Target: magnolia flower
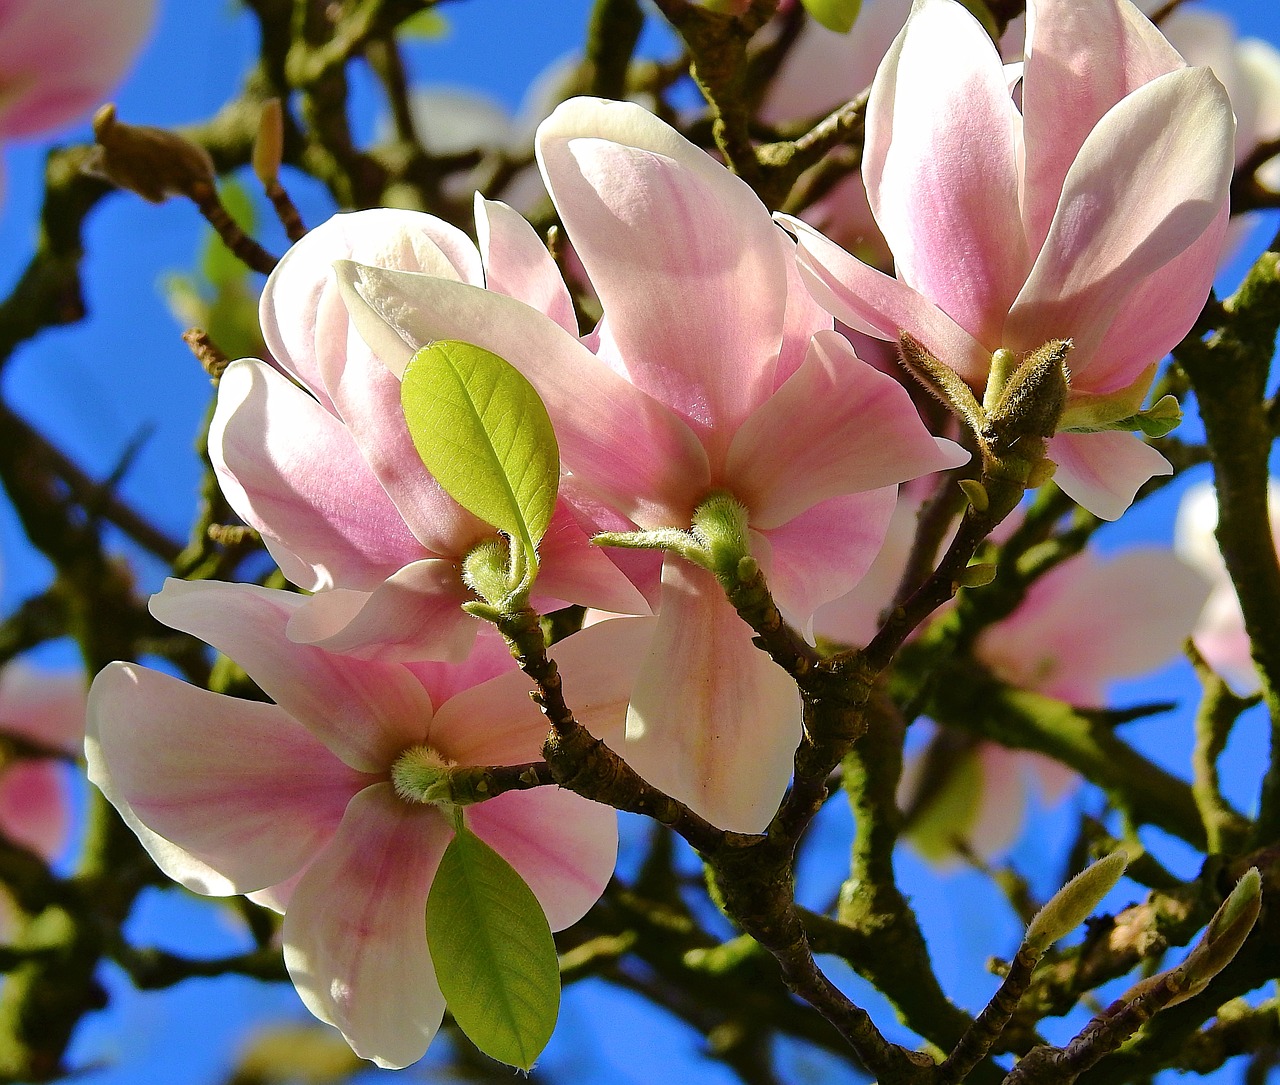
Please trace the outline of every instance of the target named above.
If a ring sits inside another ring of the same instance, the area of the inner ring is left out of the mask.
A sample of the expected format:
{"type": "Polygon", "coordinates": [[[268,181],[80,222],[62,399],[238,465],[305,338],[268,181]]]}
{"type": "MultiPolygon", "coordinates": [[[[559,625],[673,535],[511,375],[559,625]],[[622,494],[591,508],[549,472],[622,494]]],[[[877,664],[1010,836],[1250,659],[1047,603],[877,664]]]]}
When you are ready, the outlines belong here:
{"type": "Polygon", "coordinates": [[[869,101],[863,175],[872,209],[895,257],[897,279],[869,268],[799,220],[786,220],[798,236],[800,259],[816,297],[851,328],[895,341],[904,328],[981,393],[998,347],[1022,354],[1057,338],[1071,338],[1071,393],[1059,432],[1048,444],[1061,488],[1094,513],[1114,520],[1145,479],[1171,469],[1160,454],[1130,433],[1104,428],[1138,410],[1158,362],[1189,331],[1207,295],[1227,221],[1234,125],[1225,90],[1206,68],[1189,69],[1155,27],[1127,0],[1032,0],[1020,96],[1010,93],[1010,76],[982,26],[954,0],[920,0],[878,71],[869,101]]]}
{"type": "MultiPolygon", "coordinates": [[[[157,619],[208,641],[240,663],[275,703],[249,702],[211,693],[144,667],[114,662],[98,675],[89,694],[88,775],[117,809],[164,872],[195,892],[212,895],[242,894],[283,912],[284,961],[303,1001],[315,1016],[339,1028],[358,1055],[392,1068],[420,1059],[439,1026],[444,1006],[426,942],[424,918],[428,890],[454,829],[440,808],[400,798],[390,778],[401,755],[422,756],[428,750],[459,766],[516,764],[538,759],[547,724],[528,696],[528,684],[496,637],[490,635],[464,665],[379,663],[344,657],[289,641],[284,630],[303,602],[297,595],[248,585],[170,580],[150,604],[157,619]]],[[[505,793],[465,809],[466,824],[520,872],[557,930],[574,922],[595,902],[612,873],[616,850],[615,812],[556,787],[505,793]]],[[[639,655],[653,619],[608,621],[556,644],[553,652],[581,722],[609,740],[620,732],[630,676],[625,662],[639,655]]]]}
{"type": "MultiPolygon", "coordinates": [[[[981,632],[974,645],[973,658],[1003,682],[1084,708],[1105,707],[1110,683],[1149,673],[1177,658],[1210,592],[1207,577],[1168,549],[1138,546],[1109,557],[1087,550],[1061,563],[1033,583],[1015,612],[981,632]]],[[[929,755],[907,764],[899,800],[912,819],[912,839],[927,857],[938,860],[952,855],[954,840],[959,839],[986,858],[1005,850],[1016,838],[1032,781],[1050,802],[1064,794],[1076,776],[1058,762],[1030,751],[1015,751],[990,742],[969,740],[947,731],[934,741],[945,771],[941,776],[926,764],[929,755]]],[[[856,591],[818,611],[814,628],[832,640],[863,645],[875,632],[877,615],[891,602],[914,536],[916,506],[904,500],[896,513],[885,549],[856,591]]]]}
{"type": "MultiPolygon", "coordinates": [[[[1175,551],[1208,578],[1212,586],[1211,593],[1194,631],[1193,640],[1204,659],[1238,691],[1247,695],[1259,689],[1259,679],[1253,663],[1251,641],[1246,631],[1240,605],[1215,539],[1218,514],[1216,493],[1211,483],[1203,482],[1188,488],[1180,503],[1175,526],[1175,551]]],[[[1273,480],[1269,488],[1269,504],[1272,536],[1280,539],[1280,483],[1273,480]]]]}
{"type": "Polygon", "coordinates": [[[55,758],[75,756],[82,744],[85,724],[85,688],[80,674],[51,672],[16,661],[0,669],[0,734],[31,744],[33,753],[44,751],[50,756],[17,756],[0,767],[0,834],[49,860],[55,857],[66,843],[70,824],[70,810],[63,768],[55,758]]]}
{"type": "Polygon", "coordinates": [[[9,0],[0,7],[0,81],[5,89],[0,98],[0,139],[27,137],[62,127],[89,112],[119,82],[136,55],[153,22],[156,0],[70,0],[52,5],[44,0],[9,0]]]}
{"type": "MultiPolygon", "coordinates": [[[[520,274],[519,255],[501,247],[485,261],[463,232],[432,216],[408,211],[375,210],[334,217],[292,247],[268,279],[260,304],[264,339],[278,368],[250,359],[234,362],[222,375],[208,448],[224,492],[234,510],[259,532],[289,581],[316,593],[294,613],[286,632],[292,639],[371,659],[464,659],[481,624],[459,608],[471,595],[461,580],[460,561],[470,549],[495,532],[456,504],[426,471],[413,445],[399,402],[399,383],[352,330],[330,268],[335,259],[348,257],[480,283],[520,274]]],[[[541,546],[540,602],[552,608],[570,602],[633,613],[648,612],[643,596],[586,534],[562,503],[541,546]]],[[[573,319],[567,292],[560,301],[563,317],[573,319]]]]}
{"type": "MultiPolygon", "coordinates": [[[[548,190],[603,307],[603,321],[583,342],[547,303],[564,288],[546,252],[526,242],[526,276],[511,297],[446,278],[392,272],[349,264],[338,269],[353,320],[379,357],[401,372],[419,345],[443,337],[475,342],[505,358],[527,375],[547,405],[573,489],[614,529],[688,528],[694,511],[710,494],[727,491],[747,509],[753,550],[765,568],[781,607],[803,625],[820,603],[849,589],[874,555],[894,502],[894,483],[961,463],[965,453],[928,435],[900,385],[860,362],[798,283],[791,244],[748,186],[648,112],[632,104],[576,99],[561,105],[539,129],[536,153],[548,190]]],[[[786,785],[800,732],[800,703],[793,682],[760,652],[711,575],[673,556],[663,561],[659,623],[629,706],[627,758],[643,776],[725,828],[751,832],[765,827],[786,785]]],[[[500,234],[490,233],[491,259],[500,234]]]]}

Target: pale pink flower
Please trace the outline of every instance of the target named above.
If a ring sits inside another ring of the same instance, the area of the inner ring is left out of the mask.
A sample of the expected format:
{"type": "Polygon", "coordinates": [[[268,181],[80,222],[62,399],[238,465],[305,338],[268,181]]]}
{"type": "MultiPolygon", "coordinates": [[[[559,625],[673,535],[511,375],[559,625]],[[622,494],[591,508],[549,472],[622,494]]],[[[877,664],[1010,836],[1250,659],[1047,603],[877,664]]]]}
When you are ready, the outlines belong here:
{"type": "Polygon", "coordinates": [[[800,258],[817,297],[851,328],[891,340],[907,329],[979,391],[986,385],[993,350],[1024,352],[1055,338],[1071,338],[1072,393],[1061,429],[1048,446],[1062,488],[1095,514],[1115,519],[1145,479],[1171,469],[1160,454],[1127,431],[1082,432],[1136,411],[1158,363],[1191,327],[1208,293],[1227,220],[1234,126],[1226,91],[1206,68],[1189,69],[1153,25],[1127,0],[1031,0],[1027,56],[1017,98],[997,50],[977,21],[954,0],[920,0],[877,73],[868,112],[863,175],[875,217],[895,256],[897,279],[869,268],[804,223],[789,220],[799,239],[800,258]]]}
{"type": "MultiPolygon", "coordinates": [[[[481,624],[459,608],[471,594],[460,579],[461,560],[471,548],[495,532],[447,496],[424,467],[412,443],[399,402],[400,384],[352,330],[331,270],[334,259],[351,258],[478,283],[520,273],[503,263],[504,250],[487,262],[462,232],[432,216],[409,211],[373,210],[332,217],[290,249],[268,280],[260,305],[264,339],[277,365],[292,381],[265,363],[250,359],[234,362],[221,378],[208,447],[224,493],[237,514],[261,532],[268,549],[290,581],[316,594],[297,610],[286,631],[292,639],[372,659],[464,659],[481,624]]],[[[542,543],[538,601],[550,609],[572,602],[635,613],[648,612],[643,596],[589,538],[562,502],[542,543]]],[[[567,292],[557,304],[572,318],[567,292]]]]}
{"type": "MultiPolygon", "coordinates": [[[[454,829],[441,809],[399,798],[389,775],[400,754],[424,745],[459,766],[517,764],[539,759],[547,723],[528,696],[529,680],[517,670],[498,638],[489,633],[466,664],[395,664],[353,659],[289,641],[284,629],[303,602],[297,595],[241,584],[169,581],[150,607],[160,621],[204,639],[239,662],[275,704],[219,696],[144,667],[115,662],[99,674],[89,695],[88,773],[166,873],[193,891],[211,895],[243,893],[282,912],[285,964],[308,1010],[341,1030],[356,1053],[383,1066],[400,1067],[420,1059],[439,1026],[444,1006],[424,934],[426,894],[454,829]]],[[[554,930],[575,922],[595,902],[611,875],[616,855],[615,811],[554,787],[509,792],[465,809],[466,824],[509,862],[531,887],[554,930]]],[[[631,676],[626,663],[640,655],[654,619],[613,620],[559,642],[552,650],[579,719],[597,735],[618,740],[631,676]]]]}
{"type": "Polygon", "coordinates": [[[56,129],[78,119],[102,101],[125,74],[153,24],[156,0],[65,0],[56,4],[41,0],[0,0],[0,139],[22,138],[56,129]]]}
{"type": "MultiPolygon", "coordinates": [[[[714,491],[728,491],[747,508],[755,551],[784,610],[803,626],[819,603],[849,589],[873,557],[893,505],[895,482],[960,463],[964,453],[928,435],[900,385],[860,362],[799,284],[791,243],[746,184],[652,115],[631,104],[577,98],[560,106],[538,131],[537,152],[544,179],[606,315],[585,342],[541,300],[564,289],[557,272],[530,232],[525,283],[509,297],[452,280],[348,265],[339,269],[354,322],[381,358],[401,371],[418,345],[441,337],[477,342],[510,361],[530,379],[548,406],[575,493],[597,502],[597,523],[612,515],[614,529],[688,528],[694,510],[714,491]]],[[[627,757],[642,775],[726,828],[756,832],[768,822],[785,787],[800,732],[800,703],[794,683],[760,652],[710,574],[672,556],[663,563],[659,625],[630,704],[627,757]]]]}
{"type": "MultiPolygon", "coordinates": [[[[1111,683],[1148,674],[1177,658],[1210,593],[1208,577],[1173,552],[1161,547],[1135,547],[1107,557],[1088,550],[1062,563],[1034,582],[1016,610],[978,635],[973,657],[1001,681],[1084,708],[1105,707],[1111,683]]],[[[949,785],[960,788],[946,808],[947,825],[928,824],[926,849],[932,859],[950,851],[946,842],[959,836],[979,855],[990,857],[1006,849],[1016,838],[1032,780],[1049,802],[1061,796],[1077,777],[1057,762],[1030,751],[1014,751],[990,742],[978,742],[972,751],[960,755],[949,785]]],[[[814,619],[817,632],[843,643],[863,644],[875,633],[877,616],[892,600],[914,533],[916,508],[904,500],[895,514],[889,540],[865,581],[850,595],[821,609],[814,619]]],[[[920,777],[918,761],[904,774],[901,801],[906,808],[916,801],[920,777]]]]}
{"type": "Polygon", "coordinates": [[[0,732],[25,740],[50,753],[51,757],[20,757],[0,768],[0,834],[48,859],[55,857],[67,843],[71,817],[65,767],[55,759],[59,755],[74,756],[82,746],[85,724],[85,684],[81,675],[69,672],[53,672],[17,660],[0,669],[0,732]]]}
{"type": "MultiPolygon", "coordinates": [[[[1246,631],[1240,605],[1214,536],[1218,515],[1216,492],[1210,482],[1202,482],[1189,488],[1180,502],[1175,527],[1175,548],[1178,554],[1208,578],[1212,585],[1211,593],[1194,631],[1194,641],[1205,660],[1241,694],[1251,694],[1259,689],[1259,678],[1253,662],[1251,641],[1246,631]]],[[[1272,480],[1268,490],[1272,536],[1280,539],[1280,482],[1272,480]]]]}

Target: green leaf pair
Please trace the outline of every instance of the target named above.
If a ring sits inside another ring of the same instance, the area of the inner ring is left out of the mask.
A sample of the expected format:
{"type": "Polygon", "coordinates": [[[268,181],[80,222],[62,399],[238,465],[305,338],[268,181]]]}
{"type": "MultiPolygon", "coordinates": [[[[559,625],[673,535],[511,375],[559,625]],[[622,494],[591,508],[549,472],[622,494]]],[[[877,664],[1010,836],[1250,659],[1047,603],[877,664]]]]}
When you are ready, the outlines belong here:
{"type": "Polygon", "coordinates": [[[552,1035],[558,1014],[560,990],[557,952],[544,911],[523,878],[491,847],[465,827],[458,810],[455,837],[445,851],[427,899],[426,934],[440,989],[457,1024],[482,1053],[505,1063],[528,1071],[552,1035]]]}
{"type": "MultiPolygon", "coordinates": [[[[406,368],[402,383],[401,400],[410,433],[422,462],[449,495],[468,511],[496,527],[511,539],[511,563],[506,586],[509,593],[527,595],[537,571],[537,547],[549,525],[556,503],[560,468],[558,447],[548,412],[531,384],[508,362],[480,346],[443,339],[419,350],[406,368]]],[[[487,599],[497,606],[501,600],[487,599]]]]}

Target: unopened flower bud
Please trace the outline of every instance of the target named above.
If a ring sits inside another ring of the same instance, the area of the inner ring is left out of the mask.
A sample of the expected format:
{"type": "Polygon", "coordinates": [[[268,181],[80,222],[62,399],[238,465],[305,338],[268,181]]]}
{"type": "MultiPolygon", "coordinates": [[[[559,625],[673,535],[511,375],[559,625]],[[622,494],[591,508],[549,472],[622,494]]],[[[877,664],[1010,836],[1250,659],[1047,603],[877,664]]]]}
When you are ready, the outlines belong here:
{"type": "Polygon", "coordinates": [[[213,187],[215,175],[212,159],[203,148],[174,132],[154,127],[129,125],[118,121],[114,104],[107,103],[99,109],[93,120],[93,129],[98,146],[86,166],[88,172],[96,173],[120,187],[134,192],[150,202],[161,203],[170,195],[183,195],[200,202],[213,187]]]}
{"type": "Polygon", "coordinates": [[[1031,921],[1023,942],[1034,952],[1041,955],[1056,941],[1069,933],[1082,923],[1118,881],[1129,863],[1128,853],[1120,849],[1095,862],[1073,878],[1046,903],[1031,921]]]}
{"type": "Polygon", "coordinates": [[[1233,960],[1256,923],[1261,907],[1261,877],[1256,867],[1246,872],[1209,922],[1201,939],[1176,971],[1186,989],[1168,1005],[1175,1005],[1192,997],[1199,992],[1233,960]]]}
{"type": "Polygon", "coordinates": [[[1005,385],[996,404],[988,414],[982,436],[1004,450],[1023,438],[1048,438],[1054,435],[1066,406],[1069,389],[1066,360],[1072,345],[1070,340],[1052,340],[1027,355],[1005,385]]]}

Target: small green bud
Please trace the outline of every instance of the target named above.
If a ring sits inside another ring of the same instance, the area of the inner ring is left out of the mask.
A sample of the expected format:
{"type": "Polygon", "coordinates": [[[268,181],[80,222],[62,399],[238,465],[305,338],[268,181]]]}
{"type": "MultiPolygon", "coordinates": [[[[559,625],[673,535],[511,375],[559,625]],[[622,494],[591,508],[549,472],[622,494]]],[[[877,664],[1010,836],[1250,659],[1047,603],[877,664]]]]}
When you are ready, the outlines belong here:
{"type": "Polygon", "coordinates": [[[961,479],[958,484],[977,513],[985,512],[989,507],[990,503],[988,493],[980,481],[973,479],[961,479]]]}
{"type": "Polygon", "coordinates": [[[407,802],[434,804],[451,804],[455,801],[451,779],[454,763],[446,759],[431,747],[424,744],[404,751],[392,766],[391,781],[398,795],[407,802]]]}
{"type": "Polygon", "coordinates": [[[481,542],[464,556],[462,572],[464,583],[482,599],[491,604],[498,604],[509,594],[509,563],[510,557],[509,544],[503,539],[494,538],[481,542]]]}
{"type": "Polygon", "coordinates": [[[692,536],[703,543],[708,560],[708,568],[721,580],[736,581],[739,563],[743,557],[750,557],[747,510],[730,493],[715,493],[702,502],[695,511],[692,521],[692,536]]]}
{"type": "Polygon", "coordinates": [[[1031,921],[1023,943],[1034,953],[1041,955],[1055,942],[1079,926],[1118,881],[1129,863],[1128,853],[1120,849],[1095,862],[1073,878],[1046,903],[1031,921]]]}
{"type": "Polygon", "coordinates": [[[936,358],[925,345],[904,329],[899,336],[900,356],[903,364],[924,387],[939,399],[977,435],[983,428],[985,415],[974,394],[965,381],[952,369],[936,358]]]}
{"type": "Polygon", "coordinates": [[[1025,485],[1029,489],[1037,488],[1048,483],[1054,476],[1058,466],[1056,462],[1046,457],[1039,460],[1028,473],[1025,485]]]}
{"type": "Polygon", "coordinates": [[[984,392],[983,405],[984,411],[989,412],[995,409],[1006,387],[1019,366],[1018,356],[1006,348],[999,348],[993,353],[986,388],[984,392]]]}
{"type": "Polygon", "coordinates": [[[1025,355],[1017,369],[1005,385],[997,403],[988,413],[986,424],[980,436],[997,446],[996,451],[1006,450],[1021,439],[1031,437],[1046,438],[1054,436],[1066,405],[1069,389],[1069,377],[1065,362],[1072,345],[1070,340],[1051,340],[1041,347],[1025,355]]]}
{"type": "Polygon", "coordinates": [[[262,184],[269,188],[277,183],[279,171],[283,156],[284,131],[282,106],[279,98],[271,98],[262,103],[258,130],[253,147],[252,162],[254,173],[262,184]]]}
{"type": "Polygon", "coordinates": [[[1255,866],[1245,873],[1209,922],[1201,939],[1181,965],[1174,970],[1186,989],[1168,1005],[1175,1005],[1196,995],[1233,960],[1256,923],[1261,907],[1261,876],[1255,866]]]}

